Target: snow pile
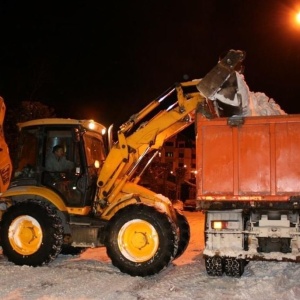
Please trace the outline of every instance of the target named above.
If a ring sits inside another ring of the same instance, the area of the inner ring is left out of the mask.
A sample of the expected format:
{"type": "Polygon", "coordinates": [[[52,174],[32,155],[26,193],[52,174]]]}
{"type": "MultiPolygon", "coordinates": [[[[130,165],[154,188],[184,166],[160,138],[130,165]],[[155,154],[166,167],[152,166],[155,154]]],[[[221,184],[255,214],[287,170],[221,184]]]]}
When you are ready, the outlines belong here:
{"type": "Polygon", "coordinates": [[[286,115],[286,114],[275,101],[274,99],[270,98],[263,93],[259,92],[250,92],[249,100],[250,98],[251,115],[256,116],[280,115],[286,115]]]}

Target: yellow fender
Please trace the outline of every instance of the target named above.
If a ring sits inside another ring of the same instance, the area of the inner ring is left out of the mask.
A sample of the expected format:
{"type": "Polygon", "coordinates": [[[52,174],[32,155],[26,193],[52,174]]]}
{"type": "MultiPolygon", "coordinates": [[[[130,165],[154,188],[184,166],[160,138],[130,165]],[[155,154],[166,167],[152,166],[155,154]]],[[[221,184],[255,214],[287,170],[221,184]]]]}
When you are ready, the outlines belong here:
{"type": "Polygon", "coordinates": [[[160,194],[158,194],[146,188],[136,184],[132,182],[126,182],[122,189],[114,199],[116,199],[113,202],[109,203],[108,207],[103,210],[101,217],[108,220],[115,215],[115,214],[119,209],[123,208],[128,205],[136,203],[143,203],[146,205],[153,206],[158,210],[167,213],[172,219],[174,216],[174,212],[172,204],[170,200],[166,197],[160,194]]]}
{"type": "Polygon", "coordinates": [[[38,196],[46,199],[61,211],[67,211],[67,208],[64,203],[62,199],[53,191],[44,187],[28,186],[19,186],[17,187],[13,187],[4,192],[1,197],[2,197],[4,201],[8,198],[16,197],[21,196],[21,197],[28,196],[38,196]]]}

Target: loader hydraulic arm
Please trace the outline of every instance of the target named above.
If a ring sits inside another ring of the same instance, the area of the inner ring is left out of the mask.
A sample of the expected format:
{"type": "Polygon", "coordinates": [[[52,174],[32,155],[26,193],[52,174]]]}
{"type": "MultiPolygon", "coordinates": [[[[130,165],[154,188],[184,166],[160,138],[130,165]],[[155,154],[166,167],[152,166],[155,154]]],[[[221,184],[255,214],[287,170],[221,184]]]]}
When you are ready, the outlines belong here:
{"type": "Polygon", "coordinates": [[[153,101],[138,113],[130,117],[130,119],[121,126],[118,132],[118,142],[114,144],[99,174],[98,183],[99,190],[98,195],[98,201],[102,201],[102,206],[113,201],[115,197],[127,181],[131,180],[135,169],[142,157],[151,151],[156,149],[160,149],[165,141],[178,133],[194,122],[194,114],[198,107],[206,107],[206,99],[216,93],[245,57],[244,52],[238,51],[230,50],[226,56],[202,79],[177,84],[173,87],[166,91],[164,95],[153,101]],[[161,111],[148,121],[141,124],[135,132],[129,134],[130,130],[156,108],[168,97],[175,92],[177,93],[177,101],[167,109],[161,111]],[[191,92],[185,93],[185,89],[195,89],[191,92]]]}

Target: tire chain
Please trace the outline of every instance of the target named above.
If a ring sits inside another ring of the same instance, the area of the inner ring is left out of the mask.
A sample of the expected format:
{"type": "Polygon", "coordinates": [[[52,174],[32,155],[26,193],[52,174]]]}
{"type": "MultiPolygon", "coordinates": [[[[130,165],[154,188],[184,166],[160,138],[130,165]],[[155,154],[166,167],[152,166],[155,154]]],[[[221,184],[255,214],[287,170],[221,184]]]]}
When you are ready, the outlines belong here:
{"type": "Polygon", "coordinates": [[[239,260],[235,258],[225,258],[224,261],[224,270],[226,275],[228,276],[235,277],[239,277],[242,275],[243,271],[243,266],[244,262],[243,260],[239,260]]]}
{"type": "Polygon", "coordinates": [[[49,261],[46,263],[49,263],[54,260],[61,251],[61,249],[63,242],[63,228],[61,219],[58,216],[54,207],[51,206],[42,201],[33,201],[42,207],[46,209],[48,216],[52,218],[54,221],[52,227],[55,228],[57,233],[54,234],[55,240],[56,240],[56,244],[52,246],[52,249],[56,251],[51,256],[50,254],[49,261]]]}
{"type": "Polygon", "coordinates": [[[205,258],[205,262],[207,274],[210,276],[222,276],[223,272],[223,261],[222,257],[214,256],[216,257],[209,257],[205,258]]]}

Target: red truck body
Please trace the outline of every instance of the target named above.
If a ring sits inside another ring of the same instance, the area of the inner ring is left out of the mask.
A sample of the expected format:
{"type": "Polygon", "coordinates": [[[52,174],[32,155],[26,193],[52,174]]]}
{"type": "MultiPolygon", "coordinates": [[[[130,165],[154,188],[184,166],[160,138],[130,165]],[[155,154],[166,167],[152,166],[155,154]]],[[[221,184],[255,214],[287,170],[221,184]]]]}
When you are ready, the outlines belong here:
{"type": "Polygon", "coordinates": [[[251,117],[244,118],[244,124],[237,126],[229,126],[227,118],[206,119],[200,116],[197,120],[196,147],[197,151],[197,200],[216,200],[221,201],[244,200],[259,201],[263,200],[272,201],[284,201],[289,200],[291,196],[300,196],[300,115],[279,115],[281,116],[251,117]]]}

